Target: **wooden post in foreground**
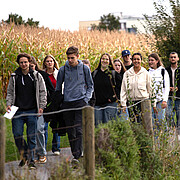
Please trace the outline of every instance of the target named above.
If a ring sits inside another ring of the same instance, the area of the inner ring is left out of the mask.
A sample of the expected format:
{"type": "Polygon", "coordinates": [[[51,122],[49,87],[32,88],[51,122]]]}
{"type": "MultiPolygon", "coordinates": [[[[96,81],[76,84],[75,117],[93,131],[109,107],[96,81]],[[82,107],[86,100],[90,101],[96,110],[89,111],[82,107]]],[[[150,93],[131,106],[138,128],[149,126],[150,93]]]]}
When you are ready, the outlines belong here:
{"type": "Polygon", "coordinates": [[[86,176],[87,174],[90,180],[94,180],[95,178],[95,151],[94,134],[94,108],[90,106],[86,106],[82,111],[83,123],[83,149],[84,157],[83,159],[86,176]]]}
{"type": "Polygon", "coordinates": [[[153,132],[152,117],[151,102],[150,100],[145,100],[141,102],[142,119],[142,122],[144,127],[146,131],[149,135],[153,136],[153,132]]]}
{"type": "Polygon", "coordinates": [[[5,121],[4,117],[1,117],[0,115],[0,180],[4,180],[5,178],[5,121]]]}

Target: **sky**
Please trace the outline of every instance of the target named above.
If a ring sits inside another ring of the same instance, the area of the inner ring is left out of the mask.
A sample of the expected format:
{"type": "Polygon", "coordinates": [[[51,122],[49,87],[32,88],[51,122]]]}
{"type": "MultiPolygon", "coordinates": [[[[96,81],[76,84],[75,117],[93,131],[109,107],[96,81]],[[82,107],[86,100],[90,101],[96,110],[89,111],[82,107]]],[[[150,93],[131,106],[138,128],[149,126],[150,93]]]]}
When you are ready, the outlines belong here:
{"type": "Polygon", "coordinates": [[[79,21],[99,20],[101,16],[106,15],[110,13],[120,14],[121,11],[123,15],[129,15],[141,17],[143,16],[143,14],[151,15],[155,14],[155,10],[153,4],[153,0],[47,0],[4,0],[1,2],[0,15],[0,20],[7,20],[9,14],[17,14],[21,16],[25,21],[29,18],[33,18],[34,21],[40,21],[40,26],[48,27],[51,29],[55,29],[68,30],[73,31],[78,30],[79,26],[79,21]]]}

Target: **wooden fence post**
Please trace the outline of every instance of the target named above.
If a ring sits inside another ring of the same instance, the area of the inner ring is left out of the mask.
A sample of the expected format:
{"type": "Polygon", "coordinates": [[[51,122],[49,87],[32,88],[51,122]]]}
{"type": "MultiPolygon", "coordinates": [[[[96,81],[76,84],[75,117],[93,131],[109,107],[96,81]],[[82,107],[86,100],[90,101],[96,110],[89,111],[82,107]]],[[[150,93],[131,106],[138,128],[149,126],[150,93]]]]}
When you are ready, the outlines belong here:
{"type": "Polygon", "coordinates": [[[145,129],[148,134],[153,136],[153,132],[152,117],[151,102],[150,100],[145,100],[141,102],[142,119],[142,122],[145,129]]]}
{"type": "Polygon", "coordinates": [[[90,180],[94,180],[95,178],[95,151],[94,134],[94,108],[90,106],[86,106],[82,111],[83,123],[83,145],[84,163],[85,172],[88,176],[90,180]]]}
{"type": "Polygon", "coordinates": [[[5,121],[4,117],[1,117],[0,115],[0,180],[4,180],[5,178],[5,121]]]}

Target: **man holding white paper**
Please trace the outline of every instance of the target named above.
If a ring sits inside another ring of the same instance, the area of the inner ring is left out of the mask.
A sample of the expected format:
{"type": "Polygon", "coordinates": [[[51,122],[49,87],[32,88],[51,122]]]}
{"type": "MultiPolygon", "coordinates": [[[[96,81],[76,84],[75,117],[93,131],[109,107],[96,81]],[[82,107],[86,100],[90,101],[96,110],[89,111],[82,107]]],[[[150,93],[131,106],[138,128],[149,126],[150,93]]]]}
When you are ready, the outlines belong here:
{"type": "Polygon", "coordinates": [[[17,57],[17,63],[19,64],[19,68],[16,69],[14,73],[12,73],[9,81],[6,100],[7,100],[7,111],[11,111],[11,106],[17,106],[18,110],[12,120],[12,129],[15,140],[16,145],[19,151],[21,156],[21,160],[19,164],[20,167],[24,166],[28,162],[29,169],[35,169],[34,156],[34,152],[36,144],[37,117],[36,113],[42,114],[47,101],[47,95],[45,83],[41,75],[37,71],[33,71],[30,67],[31,55],[24,53],[20,53],[17,57]],[[23,137],[24,126],[25,122],[27,127],[27,143],[23,137]]]}

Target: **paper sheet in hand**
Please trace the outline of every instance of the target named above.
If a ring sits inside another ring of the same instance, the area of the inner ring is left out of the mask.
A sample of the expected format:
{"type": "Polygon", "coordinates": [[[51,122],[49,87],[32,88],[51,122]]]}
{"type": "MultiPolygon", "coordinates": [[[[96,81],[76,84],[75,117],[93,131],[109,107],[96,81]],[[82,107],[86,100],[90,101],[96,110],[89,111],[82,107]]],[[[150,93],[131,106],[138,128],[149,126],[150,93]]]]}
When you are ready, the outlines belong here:
{"type": "Polygon", "coordinates": [[[11,107],[11,111],[5,113],[4,116],[5,118],[12,119],[12,118],[18,109],[20,107],[12,106],[11,107]]]}

